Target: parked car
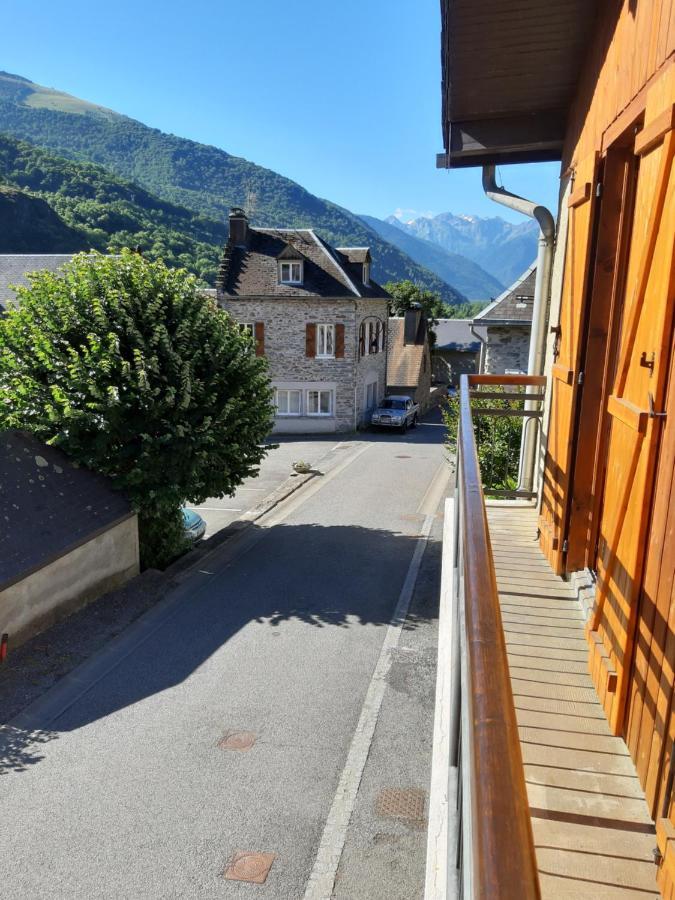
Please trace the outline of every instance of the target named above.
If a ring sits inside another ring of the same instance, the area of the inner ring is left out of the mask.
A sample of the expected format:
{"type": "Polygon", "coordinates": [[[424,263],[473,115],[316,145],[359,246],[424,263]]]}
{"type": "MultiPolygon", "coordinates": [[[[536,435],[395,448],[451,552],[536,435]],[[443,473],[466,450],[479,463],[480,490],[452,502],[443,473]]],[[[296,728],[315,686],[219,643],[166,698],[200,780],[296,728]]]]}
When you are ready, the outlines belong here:
{"type": "Polygon", "coordinates": [[[419,413],[419,406],[409,396],[399,395],[394,395],[385,398],[380,405],[373,413],[371,417],[371,424],[383,427],[393,427],[398,428],[404,433],[408,427],[416,427],[419,413]]]}
{"type": "Polygon", "coordinates": [[[204,537],[206,529],[206,522],[196,511],[183,507],[182,512],[185,536],[190,542],[195,543],[204,537]]]}

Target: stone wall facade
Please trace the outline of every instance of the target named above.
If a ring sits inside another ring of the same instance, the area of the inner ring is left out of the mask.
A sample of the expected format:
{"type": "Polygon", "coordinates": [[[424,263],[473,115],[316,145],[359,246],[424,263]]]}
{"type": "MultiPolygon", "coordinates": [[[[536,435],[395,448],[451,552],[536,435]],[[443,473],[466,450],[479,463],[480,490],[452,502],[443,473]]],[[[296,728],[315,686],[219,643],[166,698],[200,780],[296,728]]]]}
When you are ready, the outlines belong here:
{"type": "Polygon", "coordinates": [[[270,376],[275,389],[301,390],[302,406],[300,415],[277,415],[274,430],[278,433],[349,432],[363,424],[366,384],[373,380],[378,380],[378,396],[383,395],[386,369],[386,352],[368,355],[359,360],[359,329],[361,321],[368,316],[376,316],[386,322],[386,300],[327,299],[321,298],[275,298],[221,299],[221,305],[238,323],[264,323],[264,354],[268,362],[270,376]],[[344,358],[307,357],[306,352],[306,327],[308,323],[344,325],[344,358]],[[331,414],[324,416],[308,415],[307,392],[316,389],[330,390],[333,398],[331,414]]]}
{"type": "Polygon", "coordinates": [[[526,373],[528,368],[528,362],[531,326],[528,322],[526,325],[490,326],[486,328],[486,342],[484,348],[483,372],[487,374],[503,374],[508,371],[526,373]]]}
{"type": "Polygon", "coordinates": [[[461,374],[476,374],[479,370],[480,353],[471,351],[438,349],[433,351],[433,368],[436,381],[448,383],[458,387],[461,374]]]}

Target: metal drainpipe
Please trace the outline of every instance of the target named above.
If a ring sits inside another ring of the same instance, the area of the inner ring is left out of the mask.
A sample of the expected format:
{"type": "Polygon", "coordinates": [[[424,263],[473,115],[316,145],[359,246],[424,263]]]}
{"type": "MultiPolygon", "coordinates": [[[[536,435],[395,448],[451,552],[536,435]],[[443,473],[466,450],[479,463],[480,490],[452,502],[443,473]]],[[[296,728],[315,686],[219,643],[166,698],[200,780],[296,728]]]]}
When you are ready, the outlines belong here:
{"type": "Polygon", "coordinates": [[[473,323],[469,327],[471,334],[477,339],[480,344],[479,357],[479,372],[483,372],[482,371],[484,364],[484,356],[486,349],[485,343],[486,343],[480,335],[475,329],[473,323]]]}
{"type": "MultiPolygon", "coordinates": [[[[555,219],[547,208],[510,192],[496,184],[495,165],[484,165],[482,179],[484,192],[490,199],[535,219],[541,229],[539,237],[531,335],[528,360],[528,375],[542,375],[546,344],[546,331],[550,283],[555,237],[555,219]]],[[[525,419],[524,423],[520,457],[518,489],[532,491],[534,479],[534,468],[537,431],[530,426],[534,419],[525,419]]],[[[525,409],[533,410],[539,401],[525,401],[525,409]]]]}

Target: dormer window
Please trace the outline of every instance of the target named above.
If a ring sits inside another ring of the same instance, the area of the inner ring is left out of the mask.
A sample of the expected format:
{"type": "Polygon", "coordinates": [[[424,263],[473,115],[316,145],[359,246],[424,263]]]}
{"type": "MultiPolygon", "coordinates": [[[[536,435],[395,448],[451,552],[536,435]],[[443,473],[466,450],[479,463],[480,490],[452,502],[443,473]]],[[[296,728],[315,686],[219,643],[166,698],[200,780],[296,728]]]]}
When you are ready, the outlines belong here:
{"type": "Polygon", "coordinates": [[[363,263],[363,276],[362,280],[364,285],[368,286],[370,282],[370,262],[367,261],[363,263]]]}
{"type": "Polygon", "coordinates": [[[279,261],[279,279],[281,284],[302,284],[303,280],[303,265],[302,261],[279,261]]]}

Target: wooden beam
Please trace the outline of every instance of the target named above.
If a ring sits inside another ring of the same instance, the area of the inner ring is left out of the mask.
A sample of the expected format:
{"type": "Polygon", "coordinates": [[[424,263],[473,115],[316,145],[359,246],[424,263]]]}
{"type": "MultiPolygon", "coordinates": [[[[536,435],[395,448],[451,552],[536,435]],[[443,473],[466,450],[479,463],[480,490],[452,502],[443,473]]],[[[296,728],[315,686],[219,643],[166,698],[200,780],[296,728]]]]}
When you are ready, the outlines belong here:
{"type": "Polygon", "coordinates": [[[589,200],[591,196],[591,182],[585,182],[570,195],[567,202],[568,208],[574,208],[581,205],[589,200]]]}
{"type": "Polygon", "coordinates": [[[634,151],[636,155],[640,156],[644,155],[654,148],[663,141],[665,135],[675,127],[675,102],[670,107],[658,116],[648,125],[639,132],[635,138],[634,151]]]}

